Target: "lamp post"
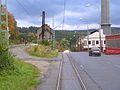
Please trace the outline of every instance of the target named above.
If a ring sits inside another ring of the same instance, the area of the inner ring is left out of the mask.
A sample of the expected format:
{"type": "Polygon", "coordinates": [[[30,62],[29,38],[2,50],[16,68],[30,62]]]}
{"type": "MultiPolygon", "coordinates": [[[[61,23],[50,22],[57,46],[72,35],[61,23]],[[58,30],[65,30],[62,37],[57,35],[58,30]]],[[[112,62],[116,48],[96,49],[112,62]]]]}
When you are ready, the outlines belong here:
{"type": "Polygon", "coordinates": [[[101,33],[100,20],[100,14],[101,16],[100,11],[101,13],[100,8],[99,6],[95,6],[94,4],[87,3],[85,6],[87,7],[94,6],[96,7],[99,13],[98,16],[99,17],[98,24],[98,28],[99,36],[100,46],[100,50],[103,51],[102,48],[101,37],[101,33]]]}
{"type": "Polygon", "coordinates": [[[56,34],[55,36],[55,32],[54,28],[55,30],[54,23],[54,15],[52,21],[53,33],[53,49],[56,49],[56,45],[55,40],[56,42],[55,38],[56,34]]]}
{"type": "Polygon", "coordinates": [[[81,21],[85,21],[86,23],[87,35],[87,42],[88,40],[87,44],[88,48],[88,53],[89,51],[89,26],[86,20],[84,19],[86,18],[80,18],[81,21]]]}

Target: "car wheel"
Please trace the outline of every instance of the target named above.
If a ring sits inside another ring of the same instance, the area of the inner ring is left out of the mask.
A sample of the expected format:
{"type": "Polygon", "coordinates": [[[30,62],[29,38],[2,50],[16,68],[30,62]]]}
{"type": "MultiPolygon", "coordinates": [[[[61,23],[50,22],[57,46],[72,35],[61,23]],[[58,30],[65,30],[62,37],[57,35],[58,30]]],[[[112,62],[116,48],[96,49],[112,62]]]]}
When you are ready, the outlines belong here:
{"type": "Polygon", "coordinates": [[[92,56],[91,52],[90,54],[89,52],[89,56],[92,56]]]}

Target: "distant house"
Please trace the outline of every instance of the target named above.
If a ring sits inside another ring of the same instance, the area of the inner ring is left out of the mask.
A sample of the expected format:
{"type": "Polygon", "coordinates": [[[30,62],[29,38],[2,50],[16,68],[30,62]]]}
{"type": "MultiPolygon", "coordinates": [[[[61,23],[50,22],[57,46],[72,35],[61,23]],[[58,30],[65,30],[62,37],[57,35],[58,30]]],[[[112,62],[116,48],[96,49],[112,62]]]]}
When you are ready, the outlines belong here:
{"type": "MultiPolygon", "coordinates": [[[[50,26],[46,24],[45,23],[44,29],[45,27],[44,32],[44,39],[47,39],[48,41],[52,41],[53,33],[52,27],[51,29],[50,26]]],[[[37,31],[37,38],[38,40],[42,40],[42,25],[37,31]]]]}
{"type": "Polygon", "coordinates": [[[91,34],[87,36],[83,39],[80,39],[82,40],[77,43],[80,44],[82,43],[83,47],[84,50],[88,50],[88,48],[91,49],[89,48],[95,47],[99,47],[100,49],[100,43],[103,50],[105,50],[106,43],[105,39],[105,35],[103,34],[103,30],[102,29],[99,31],[97,30],[90,33],[91,34]]]}

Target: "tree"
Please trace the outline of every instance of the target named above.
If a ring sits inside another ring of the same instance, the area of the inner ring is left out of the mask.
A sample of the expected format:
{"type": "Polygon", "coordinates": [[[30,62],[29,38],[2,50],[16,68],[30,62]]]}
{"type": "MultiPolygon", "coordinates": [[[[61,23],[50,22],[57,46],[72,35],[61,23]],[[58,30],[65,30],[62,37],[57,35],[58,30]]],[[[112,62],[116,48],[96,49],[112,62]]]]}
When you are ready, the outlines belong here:
{"type": "Polygon", "coordinates": [[[8,12],[8,22],[9,32],[11,36],[16,36],[18,32],[17,25],[17,23],[14,17],[11,13],[8,12]]]}
{"type": "Polygon", "coordinates": [[[30,42],[38,39],[37,38],[37,37],[35,33],[29,32],[27,36],[28,36],[28,41],[30,42]]]}
{"type": "Polygon", "coordinates": [[[69,41],[67,39],[63,38],[60,42],[60,46],[66,49],[68,49],[69,41]]]}

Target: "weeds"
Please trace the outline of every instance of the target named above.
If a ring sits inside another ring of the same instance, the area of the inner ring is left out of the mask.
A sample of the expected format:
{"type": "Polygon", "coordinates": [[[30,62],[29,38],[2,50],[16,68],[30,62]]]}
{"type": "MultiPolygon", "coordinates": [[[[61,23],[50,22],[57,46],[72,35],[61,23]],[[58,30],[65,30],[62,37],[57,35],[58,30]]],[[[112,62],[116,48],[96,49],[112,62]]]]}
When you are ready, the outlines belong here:
{"type": "Polygon", "coordinates": [[[48,57],[46,58],[51,57],[57,57],[58,55],[58,51],[57,50],[53,50],[49,47],[51,46],[38,45],[37,46],[29,47],[28,46],[27,51],[30,55],[34,56],[43,57],[48,57]]]}

